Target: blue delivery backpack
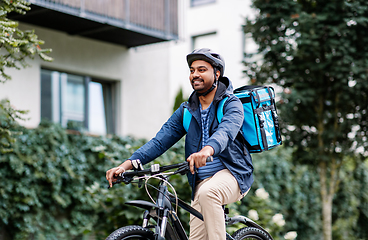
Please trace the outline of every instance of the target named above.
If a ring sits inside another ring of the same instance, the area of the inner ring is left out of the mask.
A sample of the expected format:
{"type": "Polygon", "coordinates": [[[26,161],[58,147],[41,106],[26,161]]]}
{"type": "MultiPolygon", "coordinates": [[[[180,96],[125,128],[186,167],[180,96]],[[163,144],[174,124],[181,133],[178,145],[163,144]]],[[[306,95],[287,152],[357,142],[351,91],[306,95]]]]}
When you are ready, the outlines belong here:
{"type": "MultiPolygon", "coordinates": [[[[275,102],[275,93],[273,88],[269,86],[244,86],[234,90],[234,95],[238,97],[242,103],[244,111],[244,121],[239,134],[241,141],[245,143],[250,153],[256,153],[269,150],[279,145],[282,143],[277,112],[275,102]]],[[[187,132],[189,127],[192,116],[190,112],[184,107],[183,120],[183,126],[187,132]]],[[[227,97],[220,101],[217,111],[217,117],[219,124],[223,116],[223,110],[227,97]]]]}

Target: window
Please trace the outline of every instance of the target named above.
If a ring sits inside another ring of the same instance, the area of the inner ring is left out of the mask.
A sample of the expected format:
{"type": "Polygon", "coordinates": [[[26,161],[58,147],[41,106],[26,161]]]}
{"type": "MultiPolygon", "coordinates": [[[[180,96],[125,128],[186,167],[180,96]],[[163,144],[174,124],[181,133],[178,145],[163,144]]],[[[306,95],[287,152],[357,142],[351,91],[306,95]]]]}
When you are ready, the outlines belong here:
{"type": "Polygon", "coordinates": [[[216,32],[212,32],[204,34],[193,36],[192,37],[192,49],[208,48],[214,51],[218,51],[219,47],[218,39],[217,36],[216,32]]]}
{"type": "Polygon", "coordinates": [[[258,50],[258,46],[254,41],[252,37],[251,33],[243,33],[243,61],[248,62],[252,62],[261,60],[262,58],[261,54],[257,54],[258,50]]]}
{"type": "Polygon", "coordinates": [[[56,71],[41,69],[41,118],[50,120],[59,123],[64,127],[74,129],[86,128],[91,133],[103,135],[110,133],[115,133],[113,83],[111,82],[94,79],[90,77],[77,75],[56,71]]]}
{"type": "Polygon", "coordinates": [[[193,7],[202,5],[210,3],[213,3],[217,1],[215,0],[191,0],[191,6],[193,7]]]}

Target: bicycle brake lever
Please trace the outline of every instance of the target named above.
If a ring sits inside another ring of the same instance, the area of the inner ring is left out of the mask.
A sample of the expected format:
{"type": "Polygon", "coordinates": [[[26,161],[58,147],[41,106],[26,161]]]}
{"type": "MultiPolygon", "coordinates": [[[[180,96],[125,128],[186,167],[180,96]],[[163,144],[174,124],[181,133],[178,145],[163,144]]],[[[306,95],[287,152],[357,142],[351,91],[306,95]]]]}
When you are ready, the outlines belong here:
{"type": "Polygon", "coordinates": [[[112,182],[112,184],[111,188],[109,184],[107,188],[108,189],[112,188],[112,186],[116,184],[123,182],[122,181],[118,180],[114,182],[112,182]]]}
{"type": "Polygon", "coordinates": [[[188,164],[184,164],[179,167],[174,173],[175,174],[180,173],[182,175],[186,174],[189,170],[189,164],[187,163],[188,164]]]}
{"type": "MultiPolygon", "coordinates": [[[[133,180],[133,177],[128,177],[124,175],[124,172],[122,173],[117,177],[115,182],[112,182],[112,185],[119,184],[117,183],[122,183],[122,182],[127,185],[128,184],[133,180]]],[[[107,187],[108,189],[111,188],[110,185],[107,187]]]]}

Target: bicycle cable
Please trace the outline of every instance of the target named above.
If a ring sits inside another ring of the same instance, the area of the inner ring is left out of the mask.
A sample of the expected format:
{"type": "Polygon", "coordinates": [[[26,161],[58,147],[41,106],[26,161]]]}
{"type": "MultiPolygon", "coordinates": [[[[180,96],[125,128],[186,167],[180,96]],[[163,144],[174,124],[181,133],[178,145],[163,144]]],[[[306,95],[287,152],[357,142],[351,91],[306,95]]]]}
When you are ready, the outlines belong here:
{"type": "MultiPolygon", "coordinates": [[[[148,184],[148,181],[153,178],[153,179],[157,179],[162,181],[169,185],[169,187],[173,190],[175,198],[175,211],[178,212],[177,210],[178,206],[178,199],[176,191],[174,187],[166,180],[157,176],[162,175],[162,173],[158,173],[160,174],[157,174],[149,176],[145,175],[146,176],[138,177],[134,178],[134,180],[145,179],[145,189],[147,193],[147,194],[151,200],[154,204],[157,204],[154,200],[147,187],[147,185],[153,186],[150,184],[148,184]]],[[[168,172],[167,175],[171,175],[175,173],[173,172],[168,172]]],[[[156,190],[162,193],[160,190],[154,187],[156,190]]],[[[169,201],[171,200],[169,198],[165,196],[169,201]]]]}

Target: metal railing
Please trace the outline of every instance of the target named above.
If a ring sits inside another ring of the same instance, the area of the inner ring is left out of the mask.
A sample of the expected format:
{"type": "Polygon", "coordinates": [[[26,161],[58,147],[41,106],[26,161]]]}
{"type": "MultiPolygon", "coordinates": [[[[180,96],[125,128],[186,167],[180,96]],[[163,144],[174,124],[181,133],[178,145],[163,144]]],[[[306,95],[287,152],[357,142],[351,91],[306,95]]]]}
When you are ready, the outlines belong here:
{"type": "Polygon", "coordinates": [[[63,12],[85,18],[92,18],[97,21],[106,23],[120,27],[129,29],[132,27],[139,27],[148,30],[160,32],[166,36],[178,36],[178,0],[28,0],[30,3],[51,9],[63,12]]]}

